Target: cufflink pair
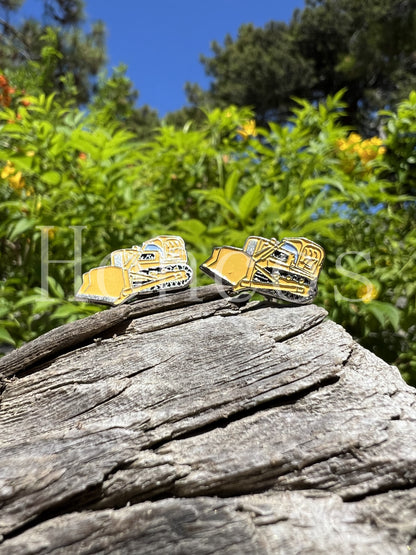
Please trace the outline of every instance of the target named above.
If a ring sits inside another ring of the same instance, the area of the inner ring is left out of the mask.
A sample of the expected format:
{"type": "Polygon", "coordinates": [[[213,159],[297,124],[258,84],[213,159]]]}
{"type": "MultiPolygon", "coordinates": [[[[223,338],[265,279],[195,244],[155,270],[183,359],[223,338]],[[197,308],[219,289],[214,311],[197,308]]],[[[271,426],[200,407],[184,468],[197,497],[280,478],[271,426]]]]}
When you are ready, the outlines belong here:
{"type": "MultiPolygon", "coordinates": [[[[315,298],[317,291],[317,284],[324,258],[324,251],[321,246],[306,238],[286,238],[281,241],[254,236],[250,236],[242,249],[227,246],[214,248],[211,256],[200,266],[201,270],[217,281],[232,288],[233,293],[250,291],[257,292],[266,297],[276,298],[298,304],[308,304],[315,298]]],[[[165,290],[174,291],[188,287],[192,280],[193,272],[188,263],[184,240],[178,236],[160,235],[138,246],[112,252],[110,265],[92,269],[83,275],[83,282],[76,296],[76,300],[114,305],[118,305],[136,297],[148,295],[165,290]]]]}

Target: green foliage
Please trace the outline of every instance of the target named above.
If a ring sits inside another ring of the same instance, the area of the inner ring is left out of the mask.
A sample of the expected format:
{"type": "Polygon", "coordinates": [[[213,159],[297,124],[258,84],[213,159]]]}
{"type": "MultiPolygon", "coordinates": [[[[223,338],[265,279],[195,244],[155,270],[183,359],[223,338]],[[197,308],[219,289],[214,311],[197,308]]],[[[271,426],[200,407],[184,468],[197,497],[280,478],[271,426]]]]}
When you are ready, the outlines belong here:
{"type": "Polygon", "coordinates": [[[0,11],[4,12],[4,18],[0,17],[0,27],[2,31],[0,38],[0,68],[16,73],[15,78],[18,82],[18,75],[31,85],[31,91],[36,84],[40,92],[50,94],[58,90],[68,98],[75,98],[78,104],[83,104],[90,99],[96,77],[106,62],[105,43],[105,28],[102,22],[94,22],[89,30],[82,26],[84,19],[84,2],[80,0],[43,0],[44,14],[42,21],[27,18],[20,24],[10,24],[10,12],[18,10],[23,2],[19,0],[0,2],[0,11]],[[69,78],[72,86],[67,85],[69,78]]]}
{"type": "Polygon", "coordinates": [[[64,264],[49,264],[50,282],[49,286],[51,297],[47,297],[40,291],[41,253],[41,226],[49,226],[49,260],[62,260],[74,258],[74,232],[68,226],[85,226],[83,262],[88,266],[99,262],[105,254],[123,244],[131,244],[141,239],[139,223],[152,208],[147,190],[140,190],[138,157],[132,146],[132,135],[114,125],[101,126],[99,113],[86,114],[58,104],[53,96],[42,95],[38,97],[24,97],[27,106],[20,104],[17,109],[5,108],[0,112],[1,130],[0,164],[2,168],[0,187],[0,247],[2,255],[0,266],[0,284],[2,291],[0,311],[9,317],[0,327],[3,341],[11,342],[10,334],[16,343],[30,339],[53,326],[95,311],[95,307],[71,303],[65,299],[73,294],[73,268],[64,264]]]}
{"type": "MultiPolygon", "coordinates": [[[[314,79],[312,63],[301,56],[292,38],[289,27],[285,23],[270,22],[264,29],[256,28],[251,24],[241,26],[237,40],[233,41],[230,35],[226,35],[224,48],[214,41],[211,46],[214,54],[212,58],[201,56],[207,75],[214,77],[210,97],[221,106],[232,104],[240,106],[252,106],[260,119],[264,119],[272,108],[282,117],[287,117],[291,95],[303,96],[307,94],[314,79]]],[[[192,90],[188,84],[188,92],[192,90]]]]}
{"type": "Polygon", "coordinates": [[[262,28],[256,28],[250,24],[241,26],[236,39],[226,36],[223,45],[212,42],[212,57],[200,56],[206,72],[212,79],[210,89],[204,92],[196,85],[187,85],[189,101],[198,106],[225,106],[231,103],[240,106],[253,106],[258,122],[285,121],[292,106],[292,96],[301,96],[312,101],[322,100],[343,88],[347,89],[345,96],[348,106],[349,122],[366,134],[373,134],[379,122],[374,117],[376,111],[394,105],[405,98],[416,85],[414,66],[414,55],[416,48],[416,5],[414,1],[389,0],[369,2],[358,0],[307,0],[304,10],[296,10],[289,25],[271,21],[262,28]]]}
{"type": "MultiPolygon", "coordinates": [[[[196,127],[190,122],[178,130],[165,123],[149,141],[140,141],[116,123],[111,124],[99,104],[85,114],[60,103],[55,96],[38,95],[1,110],[0,178],[0,241],[2,257],[0,263],[0,341],[18,345],[56,325],[87,314],[100,308],[72,302],[74,270],[70,264],[49,264],[49,297],[41,293],[41,226],[48,226],[50,260],[72,259],[74,234],[70,226],[85,226],[82,232],[82,271],[101,264],[104,256],[117,248],[131,246],[162,232],[182,234],[196,263],[201,263],[211,252],[212,247],[227,244],[242,246],[248,234],[269,237],[306,236],[323,245],[327,254],[317,302],[327,308],[331,317],[349,330],[364,345],[401,368],[408,381],[416,382],[416,337],[415,326],[416,294],[416,233],[413,216],[415,207],[412,156],[415,151],[416,122],[415,95],[411,95],[396,111],[385,115],[384,146],[378,138],[364,141],[341,122],[346,108],[340,93],[315,106],[300,99],[289,124],[256,129],[250,109],[231,107],[207,111],[203,123],[196,127]]],[[[197,274],[198,283],[209,283],[208,277],[197,274]]]]}
{"type": "Polygon", "coordinates": [[[392,178],[393,182],[397,178],[402,192],[407,193],[416,194],[416,136],[415,121],[416,99],[416,91],[413,91],[407,100],[403,101],[398,107],[397,112],[383,112],[387,118],[387,123],[388,135],[386,140],[387,152],[387,162],[393,173],[392,178]]]}
{"type": "Polygon", "coordinates": [[[137,91],[133,88],[133,84],[126,75],[127,67],[122,65],[114,69],[113,73],[109,76],[105,73],[100,76],[95,94],[91,104],[91,109],[99,113],[103,123],[108,122],[118,122],[126,129],[132,132],[139,139],[150,139],[156,128],[159,124],[159,119],[156,111],[147,106],[137,107],[135,105],[139,95],[137,91]]]}
{"type": "MultiPolygon", "coordinates": [[[[157,112],[148,106],[136,107],[138,95],[131,81],[126,75],[127,68],[122,65],[117,68],[109,75],[102,69],[106,61],[105,46],[105,25],[101,22],[94,22],[91,29],[88,33],[85,26],[81,27],[84,19],[84,2],[80,0],[44,0],[44,16],[41,22],[34,19],[24,20],[20,27],[12,25],[0,17],[0,28],[3,27],[3,34],[0,38],[0,66],[18,89],[29,88],[32,95],[50,94],[58,94],[60,103],[72,102],[74,105],[83,106],[90,100],[91,108],[100,118],[100,124],[115,122],[122,124],[125,129],[134,133],[141,139],[149,139],[153,131],[159,124],[157,112]]],[[[20,2],[11,5],[0,2],[0,8],[7,12],[20,8],[20,2]]]]}

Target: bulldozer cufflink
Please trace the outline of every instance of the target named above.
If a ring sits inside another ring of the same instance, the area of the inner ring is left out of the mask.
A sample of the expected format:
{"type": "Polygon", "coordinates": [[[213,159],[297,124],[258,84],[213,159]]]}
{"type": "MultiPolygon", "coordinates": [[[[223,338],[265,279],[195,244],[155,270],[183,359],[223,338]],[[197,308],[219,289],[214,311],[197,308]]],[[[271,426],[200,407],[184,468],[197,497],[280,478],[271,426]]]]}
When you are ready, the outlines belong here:
{"type": "Polygon", "coordinates": [[[180,236],[161,235],[145,242],[140,246],[117,250],[110,254],[111,261],[109,265],[92,269],[83,275],[83,282],[75,298],[76,300],[103,304],[118,305],[138,296],[142,296],[165,291],[171,291],[183,289],[189,286],[193,273],[191,268],[187,263],[187,254],[184,241],[180,236]]]}
{"type": "Polygon", "coordinates": [[[254,236],[250,236],[242,249],[227,246],[214,248],[211,256],[199,268],[215,280],[232,287],[232,292],[237,293],[249,291],[257,292],[266,297],[276,298],[296,304],[307,304],[312,302],[317,293],[317,283],[324,259],[324,249],[316,243],[303,237],[295,238],[285,238],[280,241],[274,238],[270,239],[254,236]]]}

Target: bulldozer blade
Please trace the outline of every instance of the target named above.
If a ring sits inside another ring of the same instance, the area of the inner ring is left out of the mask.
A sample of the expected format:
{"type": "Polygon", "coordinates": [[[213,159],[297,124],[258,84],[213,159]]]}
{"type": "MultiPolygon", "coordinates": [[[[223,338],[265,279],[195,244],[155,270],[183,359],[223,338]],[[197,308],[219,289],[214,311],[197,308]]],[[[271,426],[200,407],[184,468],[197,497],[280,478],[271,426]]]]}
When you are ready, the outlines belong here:
{"type": "Polygon", "coordinates": [[[240,249],[229,247],[214,248],[211,257],[201,264],[200,268],[214,279],[220,279],[222,283],[229,285],[236,286],[247,274],[250,266],[253,262],[250,256],[248,255],[240,249]]]}
{"type": "Polygon", "coordinates": [[[109,304],[118,304],[127,298],[128,294],[125,288],[129,289],[128,282],[128,276],[123,268],[112,266],[107,266],[93,269],[83,275],[83,282],[76,296],[76,300],[88,302],[95,302],[109,304]]]}

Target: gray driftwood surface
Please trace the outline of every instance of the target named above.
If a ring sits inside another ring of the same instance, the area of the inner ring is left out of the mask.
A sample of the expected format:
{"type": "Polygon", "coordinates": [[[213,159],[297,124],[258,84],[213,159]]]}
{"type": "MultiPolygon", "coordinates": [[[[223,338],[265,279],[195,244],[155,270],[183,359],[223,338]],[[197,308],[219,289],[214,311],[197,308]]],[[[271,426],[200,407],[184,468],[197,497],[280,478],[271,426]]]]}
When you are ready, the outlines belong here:
{"type": "Polygon", "coordinates": [[[359,346],[342,328],[327,319],[325,310],[317,306],[281,307],[271,303],[232,304],[213,286],[164,296],[115,308],[54,330],[0,360],[3,377],[0,418],[0,554],[93,553],[215,554],[336,553],[405,554],[416,551],[416,391],[404,383],[398,371],[359,346]]]}

